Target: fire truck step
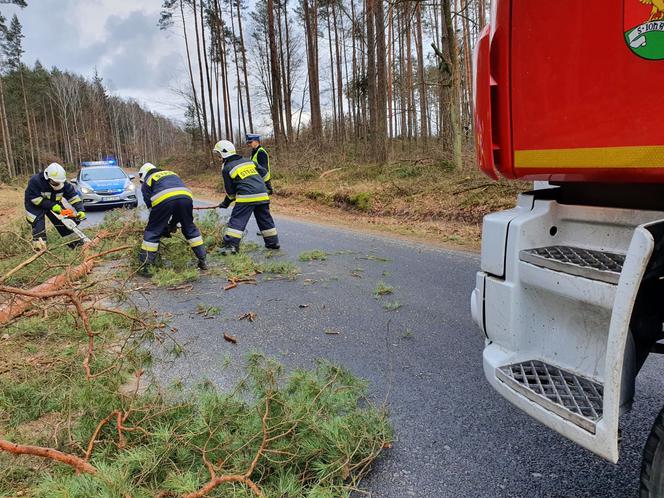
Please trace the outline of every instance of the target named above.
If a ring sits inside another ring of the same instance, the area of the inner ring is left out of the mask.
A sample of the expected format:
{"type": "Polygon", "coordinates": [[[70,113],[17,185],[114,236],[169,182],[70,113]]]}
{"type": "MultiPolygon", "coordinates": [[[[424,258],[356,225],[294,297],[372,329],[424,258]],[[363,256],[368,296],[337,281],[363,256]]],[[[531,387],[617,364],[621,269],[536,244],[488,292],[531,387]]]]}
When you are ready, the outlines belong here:
{"type": "Polygon", "coordinates": [[[551,246],[525,250],[520,251],[520,260],[537,266],[594,280],[601,281],[612,284],[617,284],[620,276],[626,255],[614,253],[568,246],[551,246]]]}
{"type": "Polygon", "coordinates": [[[532,360],[501,367],[496,370],[496,377],[510,388],[557,415],[594,434],[596,424],[602,416],[603,404],[603,386],[596,382],[562,369],[537,360],[532,360]]]}

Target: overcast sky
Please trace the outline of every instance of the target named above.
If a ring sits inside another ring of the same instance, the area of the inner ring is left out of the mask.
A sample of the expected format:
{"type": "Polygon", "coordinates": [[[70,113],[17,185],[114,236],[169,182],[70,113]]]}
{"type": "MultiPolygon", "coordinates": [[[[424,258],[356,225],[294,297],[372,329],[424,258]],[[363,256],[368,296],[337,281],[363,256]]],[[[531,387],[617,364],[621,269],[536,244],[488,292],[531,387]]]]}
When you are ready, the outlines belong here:
{"type": "Polygon", "coordinates": [[[28,0],[28,8],[22,9],[5,5],[0,1],[0,10],[9,20],[15,12],[23,25],[24,39],[24,62],[31,66],[38,58],[47,69],[53,66],[89,77],[93,75],[96,68],[111,93],[135,99],[151,109],[176,119],[182,119],[183,111],[178,107],[179,99],[172,90],[184,86],[185,79],[182,41],[176,33],[160,31],[157,25],[162,0],[28,0]]]}

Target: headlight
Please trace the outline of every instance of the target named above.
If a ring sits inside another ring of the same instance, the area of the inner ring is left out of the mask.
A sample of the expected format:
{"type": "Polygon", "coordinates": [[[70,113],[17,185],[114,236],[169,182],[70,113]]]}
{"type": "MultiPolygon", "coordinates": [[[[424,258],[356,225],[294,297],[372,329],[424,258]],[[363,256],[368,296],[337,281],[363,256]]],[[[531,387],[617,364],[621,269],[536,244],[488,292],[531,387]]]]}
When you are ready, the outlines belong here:
{"type": "Polygon", "coordinates": [[[81,192],[84,194],[88,194],[93,193],[93,190],[91,188],[83,186],[81,186],[81,192]]]}
{"type": "Polygon", "coordinates": [[[127,188],[127,191],[132,192],[136,190],[136,188],[135,184],[131,183],[130,182],[127,188]]]}

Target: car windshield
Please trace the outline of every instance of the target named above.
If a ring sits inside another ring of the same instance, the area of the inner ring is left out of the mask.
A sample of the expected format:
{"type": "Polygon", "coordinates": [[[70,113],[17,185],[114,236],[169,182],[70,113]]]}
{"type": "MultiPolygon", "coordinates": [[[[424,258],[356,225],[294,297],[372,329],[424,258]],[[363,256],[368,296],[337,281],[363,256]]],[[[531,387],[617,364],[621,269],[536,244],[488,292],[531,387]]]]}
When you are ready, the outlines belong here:
{"type": "Polygon", "coordinates": [[[106,167],[102,168],[85,169],[81,173],[81,180],[84,181],[117,180],[126,178],[126,174],[119,168],[111,168],[106,167]]]}

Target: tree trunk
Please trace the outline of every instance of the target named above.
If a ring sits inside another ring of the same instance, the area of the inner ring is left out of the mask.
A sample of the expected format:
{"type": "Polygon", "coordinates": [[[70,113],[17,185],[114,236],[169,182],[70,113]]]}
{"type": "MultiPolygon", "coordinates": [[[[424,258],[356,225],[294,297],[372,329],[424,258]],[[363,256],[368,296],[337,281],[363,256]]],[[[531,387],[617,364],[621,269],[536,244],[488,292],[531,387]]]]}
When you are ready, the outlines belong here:
{"type": "Polygon", "coordinates": [[[233,47],[234,61],[236,69],[237,85],[238,111],[238,128],[241,120],[244,134],[247,134],[246,120],[244,114],[244,107],[242,95],[242,91],[240,75],[240,63],[237,48],[235,30],[235,25],[232,4],[230,10],[232,37],[233,35],[233,47]]]}
{"type": "Polygon", "coordinates": [[[367,52],[367,82],[369,115],[369,125],[372,156],[375,158],[377,151],[376,143],[378,131],[377,107],[376,96],[377,92],[376,81],[376,40],[375,25],[374,2],[381,0],[366,0],[365,13],[367,36],[366,34],[367,52]]]}
{"type": "Polygon", "coordinates": [[[269,43],[270,65],[272,92],[273,96],[271,108],[271,115],[273,124],[275,144],[279,145],[282,138],[282,134],[280,125],[279,104],[281,96],[281,87],[279,65],[276,42],[274,11],[274,0],[267,0],[268,34],[269,43]]]}
{"type": "Polygon", "coordinates": [[[361,115],[360,106],[360,102],[362,98],[360,94],[359,81],[359,74],[357,59],[357,49],[356,45],[357,27],[357,21],[355,13],[355,0],[351,0],[351,31],[352,53],[352,63],[353,87],[354,105],[353,107],[355,127],[354,132],[354,136],[357,141],[360,135],[360,120],[361,115]]]}
{"type": "Polygon", "coordinates": [[[290,30],[288,14],[288,5],[286,0],[284,0],[284,8],[285,38],[286,46],[285,75],[284,92],[284,96],[286,119],[286,130],[288,137],[293,137],[293,113],[292,109],[293,93],[292,62],[292,49],[290,35],[290,30]]]}
{"type": "Polygon", "coordinates": [[[203,74],[203,63],[201,54],[197,7],[196,0],[192,0],[194,19],[195,32],[197,56],[199,73],[199,80],[201,96],[201,111],[203,122],[203,134],[205,147],[210,150],[210,139],[207,115],[207,106],[205,98],[205,86],[203,74]]]}
{"type": "Polygon", "coordinates": [[[422,26],[421,5],[418,1],[416,5],[416,19],[417,25],[416,42],[418,66],[419,92],[420,102],[420,119],[421,135],[426,143],[428,135],[427,118],[428,120],[427,103],[427,92],[424,71],[423,37],[422,26]]]}
{"type": "Polygon", "coordinates": [[[329,2],[326,6],[327,29],[328,33],[328,44],[330,64],[330,70],[331,100],[333,107],[333,135],[335,139],[338,137],[338,123],[337,108],[336,95],[335,80],[334,57],[334,52],[332,44],[331,27],[331,20],[329,2]]]}
{"type": "Polygon", "coordinates": [[[322,134],[322,120],[320,104],[318,61],[318,48],[317,33],[318,27],[317,18],[318,16],[316,0],[312,0],[312,6],[308,5],[310,0],[303,0],[303,8],[307,45],[307,54],[310,102],[311,114],[311,128],[312,134],[315,139],[321,138],[322,134]]]}
{"type": "Polygon", "coordinates": [[[193,100],[200,135],[203,136],[203,130],[195,83],[193,74],[191,58],[186,27],[186,19],[184,11],[183,0],[179,0],[180,9],[183,26],[183,32],[185,43],[186,54],[187,56],[188,70],[189,74],[193,100]]]}
{"type": "Polygon", "coordinates": [[[338,113],[339,117],[338,121],[339,129],[339,136],[342,142],[345,140],[345,123],[344,106],[343,102],[344,98],[343,87],[343,81],[342,66],[340,44],[337,17],[337,8],[335,3],[332,6],[333,21],[334,19],[335,37],[336,60],[337,68],[337,87],[338,109],[338,113]]]}
{"type": "Polygon", "coordinates": [[[28,107],[25,85],[24,76],[23,65],[21,62],[19,69],[19,73],[23,100],[26,123],[29,140],[30,156],[31,160],[32,172],[34,175],[37,172],[35,163],[34,150],[33,136],[32,127],[30,120],[30,113],[28,107]]]}
{"type": "Polygon", "coordinates": [[[200,0],[201,33],[201,37],[203,52],[203,58],[205,66],[205,73],[207,86],[210,115],[211,131],[211,137],[213,142],[217,142],[217,137],[214,108],[214,104],[208,58],[205,33],[206,29],[205,26],[204,1],[200,0]]]}
{"type": "Polygon", "coordinates": [[[376,118],[375,159],[379,162],[384,163],[387,159],[386,121],[387,117],[386,105],[387,105],[385,89],[387,85],[386,62],[386,42],[385,35],[384,0],[374,0],[376,47],[376,83],[377,87],[376,98],[376,118]]]}
{"type": "Polygon", "coordinates": [[[456,36],[454,31],[451,13],[450,0],[443,0],[443,6],[444,42],[443,54],[447,55],[450,75],[449,82],[449,92],[448,123],[450,144],[452,149],[454,166],[459,170],[462,166],[462,144],[461,127],[459,121],[459,95],[457,90],[459,86],[459,69],[456,36]]]}
{"type": "Polygon", "coordinates": [[[391,139],[394,135],[395,126],[393,126],[393,66],[392,68],[393,60],[394,42],[393,23],[394,21],[393,17],[394,6],[390,4],[388,14],[388,39],[389,45],[387,51],[388,70],[387,77],[388,77],[387,84],[387,94],[388,116],[388,132],[391,139]]]}
{"type": "Polygon", "coordinates": [[[282,22],[282,9],[285,10],[283,3],[279,0],[277,8],[277,18],[279,49],[280,72],[282,93],[279,100],[279,107],[280,127],[287,142],[289,138],[288,128],[286,123],[290,118],[289,113],[290,99],[287,75],[288,75],[288,70],[287,66],[288,62],[284,52],[284,40],[282,22]]]}
{"type": "Polygon", "coordinates": [[[245,93],[247,105],[247,111],[249,126],[250,130],[253,132],[252,110],[251,105],[250,93],[248,80],[248,76],[245,45],[243,31],[242,21],[240,7],[240,0],[235,0],[235,3],[237,10],[239,31],[240,35],[241,50],[243,63],[243,68],[245,88],[245,93]]]}
{"type": "Polygon", "coordinates": [[[4,154],[10,178],[13,178],[17,173],[14,166],[13,159],[13,155],[10,131],[9,130],[4,97],[4,89],[2,80],[2,76],[0,76],[0,126],[2,134],[4,154]]]}

